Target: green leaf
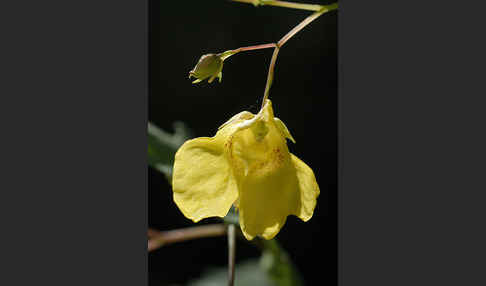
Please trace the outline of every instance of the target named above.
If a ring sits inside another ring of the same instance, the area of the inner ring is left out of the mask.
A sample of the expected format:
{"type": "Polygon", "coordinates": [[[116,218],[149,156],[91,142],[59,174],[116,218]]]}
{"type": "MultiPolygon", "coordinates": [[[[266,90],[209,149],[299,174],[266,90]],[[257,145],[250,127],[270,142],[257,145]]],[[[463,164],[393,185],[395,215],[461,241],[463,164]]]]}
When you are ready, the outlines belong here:
{"type": "MultiPolygon", "coordinates": [[[[263,252],[261,257],[247,260],[235,266],[235,286],[302,286],[303,282],[298,272],[293,264],[290,260],[287,253],[278,243],[275,239],[269,240],[260,239],[263,245],[263,252]]],[[[188,282],[187,286],[202,286],[227,285],[228,281],[228,271],[227,267],[219,267],[217,268],[210,268],[204,272],[200,278],[188,282]]]]}
{"type": "Polygon", "coordinates": [[[301,277],[297,269],[290,259],[288,254],[279,244],[276,239],[268,240],[262,239],[263,243],[263,252],[261,258],[261,265],[266,271],[269,276],[279,286],[302,286],[303,282],[301,277]]]}
{"type": "MultiPolygon", "coordinates": [[[[272,282],[277,286],[303,286],[303,281],[299,272],[296,267],[292,262],[287,252],[280,245],[276,239],[267,240],[258,237],[250,242],[262,249],[262,254],[260,258],[260,265],[261,269],[272,282]]],[[[239,216],[235,208],[233,206],[228,213],[223,219],[224,222],[228,224],[234,224],[239,226],[239,216]]]]}
{"type": "Polygon", "coordinates": [[[170,182],[175,153],[184,142],[192,137],[191,131],[187,128],[185,124],[181,122],[175,122],[173,125],[175,133],[171,134],[159,128],[151,122],[148,122],[148,165],[166,175],[170,182]]]}
{"type": "MultiPolygon", "coordinates": [[[[235,279],[234,286],[278,286],[261,267],[260,264],[259,259],[250,259],[241,263],[240,263],[235,266],[235,279]]],[[[203,286],[226,285],[228,284],[228,269],[225,267],[215,268],[209,269],[202,274],[201,278],[190,281],[186,286],[203,286]]]]}
{"type": "Polygon", "coordinates": [[[227,214],[223,219],[223,222],[227,224],[232,224],[236,225],[239,230],[239,216],[234,206],[232,206],[227,214]]]}

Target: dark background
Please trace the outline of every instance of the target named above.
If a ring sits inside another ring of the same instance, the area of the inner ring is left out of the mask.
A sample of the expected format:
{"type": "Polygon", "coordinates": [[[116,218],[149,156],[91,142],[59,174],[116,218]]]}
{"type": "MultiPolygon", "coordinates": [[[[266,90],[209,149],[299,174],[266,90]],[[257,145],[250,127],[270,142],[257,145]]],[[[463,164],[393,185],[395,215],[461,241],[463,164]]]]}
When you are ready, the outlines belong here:
{"type": "MultiPolygon", "coordinates": [[[[167,247],[152,255],[147,253],[147,180],[147,116],[147,25],[148,9],[146,1],[85,1],[81,4],[74,1],[2,1],[2,69],[2,164],[4,172],[0,181],[2,236],[0,261],[7,266],[0,276],[0,285],[145,285],[148,279],[147,268],[150,256],[150,279],[176,281],[182,271],[199,273],[190,263],[199,261],[198,266],[213,257],[222,264],[224,254],[219,251],[207,252],[204,247],[221,248],[221,241],[210,239],[199,247],[203,240],[167,247]]],[[[484,170],[486,158],[484,128],[486,117],[484,110],[485,22],[483,1],[464,1],[459,5],[443,1],[421,1],[419,6],[393,1],[357,1],[340,3],[338,22],[339,38],[339,261],[340,285],[485,285],[486,234],[483,227],[486,215],[484,170]]],[[[321,196],[314,218],[307,224],[289,222],[278,236],[311,283],[321,285],[315,278],[332,271],[324,263],[333,257],[323,252],[332,229],[325,229],[324,201],[321,196]]],[[[165,228],[190,224],[178,214],[165,194],[167,187],[162,179],[151,176],[151,203],[168,212],[150,216],[151,225],[165,228]]],[[[275,90],[285,83],[282,79],[288,71],[280,65],[272,95],[279,115],[289,126],[304,115],[315,116],[296,106],[299,116],[285,117],[284,109],[293,106],[278,101],[275,90]]],[[[303,137],[291,130],[299,143],[291,148],[317,171],[314,157],[304,152],[308,133],[303,137]]],[[[319,35],[312,31],[334,16],[328,15],[313,23],[298,36],[304,44],[319,35]]],[[[299,47],[293,38],[282,51],[279,64],[289,64],[292,59],[284,54],[299,47]]],[[[248,8],[248,14],[266,13],[286,13],[284,8],[248,8]]],[[[156,97],[181,96],[190,93],[160,90],[156,97]]],[[[214,0],[204,4],[234,9],[224,1],[214,0]]],[[[238,91],[246,85],[228,75],[227,64],[225,80],[234,80],[238,91]]],[[[200,54],[195,51],[185,69],[191,69],[200,54]]],[[[177,11],[170,7],[157,10],[168,17],[177,11]]],[[[166,36],[174,35],[175,22],[168,25],[166,36]]],[[[264,92],[262,78],[254,100],[264,92]]],[[[212,95],[227,85],[212,85],[212,95]]],[[[306,65],[304,76],[312,76],[311,65],[306,65]]],[[[238,248],[238,257],[252,254],[238,248]]],[[[224,106],[215,117],[221,123],[224,106]]],[[[161,104],[159,115],[170,110],[161,104]]],[[[333,99],[321,92],[316,98],[333,99]]],[[[187,75],[185,71],[173,79],[180,80],[187,75]]],[[[314,55],[314,49],[307,47],[305,53],[314,55]]],[[[202,22],[214,19],[205,13],[202,22]]],[[[195,86],[198,96],[205,89],[195,86]]],[[[194,127],[203,118],[189,122],[194,127]]],[[[323,173],[318,172],[321,188],[323,173]]],[[[199,25],[185,28],[190,32],[199,25]]],[[[327,38],[334,32],[325,30],[327,38]]],[[[164,85],[171,86],[166,76],[164,85]]],[[[151,119],[156,120],[151,106],[151,119]]],[[[160,119],[157,124],[169,124],[160,119]]]]}
{"type": "MultiPolygon", "coordinates": [[[[173,121],[184,121],[197,137],[214,135],[218,126],[235,114],[244,110],[256,113],[259,109],[266,81],[272,49],[244,52],[233,56],[224,63],[222,82],[192,84],[187,75],[203,54],[220,52],[245,46],[276,42],[284,35],[312,12],[269,6],[258,7],[248,4],[225,1],[165,1],[150,1],[149,28],[149,120],[170,133],[173,121]]],[[[294,146],[289,140],[289,150],[307,163],[314,171],[321,190],[321,194],[312,219],[306,223],[293,216],[289,217],[285,225],[276,237],[288,252],[302,274],[307,285],[326,284],[335,285],[337,280],[337,12],[333,11],[321,16],[288,41],[278,55],[274,81],[270,94],[276,116],[284,121],[297,142],[294,146]]],[[[214,265],[225,266],[227,262],[226,237],[195,240],[168,246],[149,254],[149,280],[152,285],[179,283],[199,276],[204,269],[214,265]]],[[[149,167],[148,193],[148,219],[149,227],[166,230],[195,225],[185,218],[173,202],[171,188],[164,176],[149,167]]],[[[237,261],[257,256],[260,252],[242,241],[237,241],[237,261]]],[[[305,3],[328,4],[333,2],[305,1],[305,3]]],[[[199,224],[213,221],[209,218],[199,224]]]]}

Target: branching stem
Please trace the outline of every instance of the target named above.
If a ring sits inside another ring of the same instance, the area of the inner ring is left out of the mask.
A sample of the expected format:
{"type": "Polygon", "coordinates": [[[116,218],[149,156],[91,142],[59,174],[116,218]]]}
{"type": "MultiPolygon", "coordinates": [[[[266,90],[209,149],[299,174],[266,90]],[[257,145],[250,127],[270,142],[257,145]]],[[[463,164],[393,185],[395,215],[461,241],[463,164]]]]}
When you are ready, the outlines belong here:
{"type": "Polygon", "coordinates": [[[320,10],[314,13],[306,18],[300,23],[280,39],[277,43],[270,63],[269,68],[266,85],[262,102],[262,108],[263,108],[269,95],[269,91],[271,86],[273,82],[275,65],[277,56],[279,51],[288,40],[305,27],[323,14],[330,11],[337,9],[338,5],[339,4],[335,3],[330,5],[325,6],[321,6],[320,10]]]}
{"type": "Polygon", "coordinates": [[[261,0],[232,0],[235,2],[239,2],[253,4],[256,6],[263,5],[277,6],[281,7],[298,9],[312,11],[318,11],[323,8],[323,5],[311,4],[297,3],[285,1],[281,1],[261,0]]]}
{"type": "MultiPolygon", "coordinates": [[[[320,10],[314,13],[306,18],[300,23],[290,31],[278,41],[277,46],[281,47],[292,37],[310,23],[319,17],[323,14],[328,11],[331,11],[327,8],[325,7],[320,10]]],[[[336,6],[337,8],[337,4],[335,4],[336,6]]]]}

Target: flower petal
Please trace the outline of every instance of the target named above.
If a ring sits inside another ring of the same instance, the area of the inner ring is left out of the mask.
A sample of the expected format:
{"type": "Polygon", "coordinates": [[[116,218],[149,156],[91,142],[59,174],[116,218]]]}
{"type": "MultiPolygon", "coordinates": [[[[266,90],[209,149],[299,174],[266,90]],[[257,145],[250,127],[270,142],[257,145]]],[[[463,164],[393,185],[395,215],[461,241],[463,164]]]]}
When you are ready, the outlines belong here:
{"type": "Polygon", "coordinates": [[[232,148],[229,156],[235,179],[238,183],[240,220],[240,226],[246,238],[250,240],[258,235],[270,240],[276,235],[285,223],[287,216],[298,212],[300,205],[300,187],[295,168],[286,144],[286,140],[275,125],[270,107],[267,114],[260,120],[247,129],[241,130],[235,133],[232,140],[232,148]],[[259,134],[262,128],[266,130],[265,134],[259,134]],[[260,125],[265,124],[264,128],[260,125]]]}
{"type": "Polygon", "coordinates": [[[190,140],[184,143],[176,153],[173,174],[173,197],[176,204],[186,217],[196,222],[204,218],[216,216],[223,217],[227,214],[231,206],[238,196],[238,192],[228,163],[224,151],[224,136],[217,136],[211,138],[203,137],[190,140]]]}
{"type": "Polygon", "coordinates": [[[279,118],[275,117],[274,116],[274,121],[276,126],[284,137],[289,139],[295,144],[296,142],[294,138],[293,138],[285,124],[279,118]]]}
{"type": "Polygon", "coordinates": [[[219,127],[218,126],[218,130],[220,130],[225,127],[231,124],[233,124],[247,120],[253,118],[254,116],[253,114],[247,111],[243,111],[235,115],[228,120],[219,127]]]}
{"type": "Polygon", "coordinates": [[[298,181],[292,166],[281,171],[279,175],[262,181],[249,182],[243,186],[240,186],[240,225],[243,233],[249,241],[259,234],[266,239],[271,239],[278,233],[285,223],[287,216],[296,212],[300,205],[300,197],[298,185],[298,181]]]}
{"type": "Polygon", "coordinates": [[[293,164],[295,168],[298,181],[300,197],[300,204],[297,210],[294,214],[304,221],[308,221],[312,217],[316,204],[316,200],[320,193],[320,190],[315,178],[315,176],[311,168],[297,157],[291,153],[291,159],[293,164]]]}
{"type": "Polygon", "coordinates": [[[320,191],[313,172],[307,165],[294,155],[290,153],[292,165],[284,168],[280,170],[278,176],[270,177],[264,180],[240,186],[240,223],[243,233],[249,241],[259,234],[266,239],[272,239],[278,233],[285,223],[288,215],[297,215],[302,221],[307,221],[312,217],[320,191]]]}

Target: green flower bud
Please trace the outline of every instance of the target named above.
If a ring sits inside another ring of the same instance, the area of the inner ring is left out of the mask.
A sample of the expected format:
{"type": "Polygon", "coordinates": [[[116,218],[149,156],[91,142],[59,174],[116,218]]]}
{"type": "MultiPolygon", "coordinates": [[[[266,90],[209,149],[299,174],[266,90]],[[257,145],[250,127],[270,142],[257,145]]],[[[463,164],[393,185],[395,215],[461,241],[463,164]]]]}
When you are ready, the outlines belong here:
{"type": "Polygon", "coordinates": [[[211,83],[217,76],[220,83],[222,78],[222,73],[223,61],[220,57],[220,55],[212,54],[207,54],[200,57],[198,62],[194,69],[189,72],[189,78],[194,77],[197,79],[192,82],[197,83],[209,78],[208,82],[211,83]]]}

